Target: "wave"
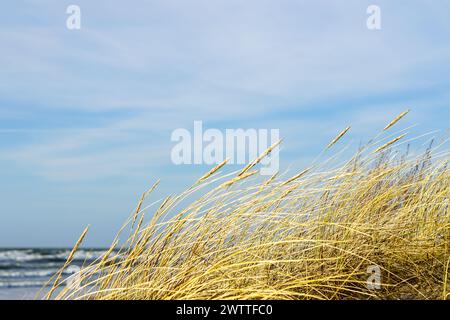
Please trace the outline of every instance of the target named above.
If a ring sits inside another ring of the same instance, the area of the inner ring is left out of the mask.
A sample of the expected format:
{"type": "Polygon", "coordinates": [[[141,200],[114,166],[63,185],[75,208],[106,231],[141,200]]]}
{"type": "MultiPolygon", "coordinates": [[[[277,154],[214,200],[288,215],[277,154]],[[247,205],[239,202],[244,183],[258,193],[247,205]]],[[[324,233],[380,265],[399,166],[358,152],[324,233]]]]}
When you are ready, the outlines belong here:
{"type": "MultiPolygon", "coordinates": [[[[45,277],[50,277],[54,275],[58,272],[59,268],[55,268],[51,269],[47,269],[27,270],[19,270],[15,269],[9,270],[0,270],[0,278],[22,278],[45,277]]],[[[76,266],[70,266],[63,270],[65,271],[61,274],[70,275],[80,270],[80,268],[76,266]]]]}
{"type": "MultiPolygon", "coordinates": [[[[0,250],[0,262],[19,262],[44,261],[65,261],[68,257],[71,250],[59,249],[16,249],[8,250],[2,249],[4,250],[0,250]]],[[[91,261],[97,259],[106,251],[102,250],[85,250],[81,249],[75,253],[73,260],[84,261],[91,261]]]]}
{"type": "Polygon", "coordinates": [[[57,269],[51,269],[47,270],[41,270],[29,271],[25,271],[7,270],[9,271],[0,270],[0,278],[19,278],[40,277],[45,277],[54,275],[57,271],[57,269]]]}
{"type": "MultiPolygon", "coordinates": [[[[71,251],[70,249],[0,249],[0,289],[31,287],[42,287],[52,276],[56,274],[64,264],[68,257],[71,251]]],[[[105,250],[97,249],[80,249],[75,255],[72,264],[63,271],[63,279],[79,271],[82,266],[88,264],[102,256],[105,250]]]]}
{"type": "Polygon", "coordinates": [[[10,288],[15,288],[34,287],[42,287],[45,285],[46,281],[9,281],[3,282],[5,281],[0,281],[0,287],[1,289],[10,288]]]}

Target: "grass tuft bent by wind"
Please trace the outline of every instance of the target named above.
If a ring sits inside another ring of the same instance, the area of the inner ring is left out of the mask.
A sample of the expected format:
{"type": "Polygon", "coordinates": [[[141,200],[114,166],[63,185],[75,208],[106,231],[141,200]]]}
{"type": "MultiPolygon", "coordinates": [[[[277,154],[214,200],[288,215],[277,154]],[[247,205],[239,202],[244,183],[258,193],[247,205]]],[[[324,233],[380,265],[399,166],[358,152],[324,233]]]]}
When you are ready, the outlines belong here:
{"type": "MultiPolygon", "coordinates": [[[[47,298],[68,299],[448,299],[450,295],[449,273],[450,255],[450,230],[448,150],[442,150],[448,139],[418,155],[403,155],[394,150],[405,134],[379,138],[408,113],[404,112],[385,127],[382,133],[341,164],[331,165],[334,158],[288,176],[279,174],[265,179],[256,174],[259,157],[240,170],[230,173],[220,173],[227,165],[226,160],[204,175],[188,189],[180,194],[146,206],[146,202],[159,182],[143,195],[135,211],[114,240],[110,249],[97,261],[81,269],[78,286],[67,286],[60,280],[61,270],[50,288],[47,298]],[[370,287],[370,271],[375,266],[380,271],[377,288],[370,287]],[[119,247],[119,235],[126,238],[119,247]],[[56,287],[61,288],[53,298],[56,287]]],[[[351,128],[347,126],[325,149],[334,148],[351,128]]],[[[80,245],[86,229],[75,248],[80,245]]],[[[269,154],[273,146],[261,156],[269,154]]]]}

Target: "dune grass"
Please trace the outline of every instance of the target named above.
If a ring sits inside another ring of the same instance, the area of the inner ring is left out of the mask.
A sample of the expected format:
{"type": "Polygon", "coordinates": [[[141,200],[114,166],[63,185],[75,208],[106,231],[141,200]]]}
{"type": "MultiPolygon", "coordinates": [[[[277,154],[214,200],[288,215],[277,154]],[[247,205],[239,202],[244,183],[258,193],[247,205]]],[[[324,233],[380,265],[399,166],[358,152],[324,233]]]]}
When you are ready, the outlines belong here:
{"type": "MultiPolygon", "coordinates": [[[[404,132],[389,134],[396,122],[405,116],[405,111],[388,124],[381,133],[342,163],[332,156],[326,161],[315,163],[301,172],[279,174],[269,177],[258,176],[258,162],[270,153],[271,149],[239,171],[222,174],[226,161],[214,168],[183,193],[168,197],[159,202],[146,204],[158,182],[142,196],[135,211],[114,240],[109,250],[97,261],[81,270],[76,284],[67,285],[56,275],[47,298],[68,299],[448,299],[450,295],[449,272],[450,246],[449,181],[447,137],[417,156],[396,151],[400,144],[406,147],[404,132]],[[367,286],[372,268],[380,268],[380,288],[367,286]],[[63,288],[56,297],[51,296],[57,286],[63,288]],[[119,236],[127,239],[119,247],[119,236]]],[[[346,127],[325,149],[336,148],[350,128],[346,127]]]]}

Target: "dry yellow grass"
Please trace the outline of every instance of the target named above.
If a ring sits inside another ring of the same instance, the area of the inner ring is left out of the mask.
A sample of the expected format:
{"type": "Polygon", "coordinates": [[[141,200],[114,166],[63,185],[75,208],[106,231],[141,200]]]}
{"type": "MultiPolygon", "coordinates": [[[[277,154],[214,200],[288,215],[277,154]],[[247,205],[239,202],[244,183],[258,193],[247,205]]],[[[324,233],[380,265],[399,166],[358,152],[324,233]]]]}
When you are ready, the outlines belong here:
{"type": "MultiPolygon", "coordinates": [[[[65,288],[55,298],[62,299],[396,299],[447,299],[449,295],[450,231],[448,151],[442,149],[446,141],[418,156],[400,156],[391,149],[397,138],[384,144],[371,142],[346,162],[333,168],[317,165],[286,178],[278,174],[264,180],[249,171],[260,159],[232,174],[221,174],[219,170],[224,166],[224,162],[206,174],[189,189],[175,197],[167,197],[156,210],[143,204],[150,193],[145,193],[127,225],[132,231],[120,248],[116,251],[117,239],[101,259],[81,271],[82,286],[65,288]],[[381,271],[381,290],[367,288],[368,270],[369,266],[378,266],[381,271]],[[144,223],[144,215],[149,215],[149,221],[144,223]]],[[[345,129],[331,144],[335,145],[349,129],[345,129]]],[[[404,114],[389,124],[384,130],[391,128],[404,114]]]]}

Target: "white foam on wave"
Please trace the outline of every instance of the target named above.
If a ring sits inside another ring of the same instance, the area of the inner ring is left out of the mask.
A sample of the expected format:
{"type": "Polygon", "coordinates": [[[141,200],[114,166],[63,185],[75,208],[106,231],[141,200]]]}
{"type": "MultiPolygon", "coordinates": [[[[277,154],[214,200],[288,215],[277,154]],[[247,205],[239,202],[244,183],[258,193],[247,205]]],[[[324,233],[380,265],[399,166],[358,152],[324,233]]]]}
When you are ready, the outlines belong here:
{"type": "Polygon", "coordinates": [[[0,251],[0,261],[17,261],[21,262],[26,261],[38,260],[43,256],[38,253],[34,253],[33,250],[6,250],[4,251],[0,251]]]}
{"type": "MultiPolygon", "coordinates": [[[[0,250],[0,261],[14,261],[23,262],[45,260],[50,260],[55,259],[66,260],[70,254],[70,250],[57,251],[51,254],[50,251],[42,251],[42,252],[30,249],[20,250],[15,249],[13,250],[0,250]]],[[[81,249],[74,254],[74,260],[94,260],[100,257],[105,251],[101,250],[85,250],[81,249]]]]}
{"type": "Polygon", "coordinates": [[[14,288],[33,287],[42,287],[45,285],[46,281],[0,281],[0,288],[14,288]]]}

